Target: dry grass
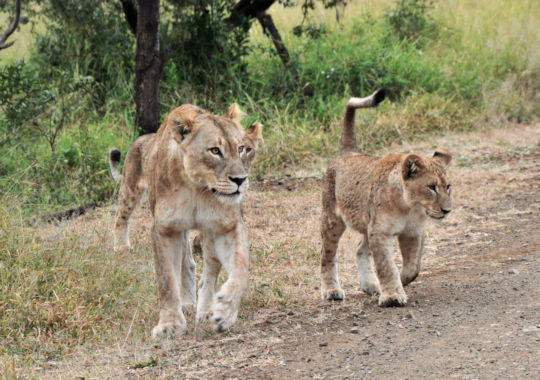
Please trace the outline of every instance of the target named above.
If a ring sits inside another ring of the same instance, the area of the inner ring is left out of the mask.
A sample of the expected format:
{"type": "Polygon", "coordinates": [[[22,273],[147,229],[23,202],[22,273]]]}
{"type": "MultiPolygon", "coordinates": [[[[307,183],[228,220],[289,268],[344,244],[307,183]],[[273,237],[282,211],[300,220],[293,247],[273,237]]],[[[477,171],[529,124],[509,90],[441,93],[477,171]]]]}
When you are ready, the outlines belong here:
{"type": "MultiPolygon", "coordinates": [[[[97,209],[80,218],[57,225],[43,225],[36,229],[25,226],[22,221],[9,214],[13,207],[4,203],[0,255],[1,292],[3,299],[0,315],[3,340],[0,346],[2,361],[0,372],[9,377],[46,373],[48,377],[71,377],[82,374],[98,377],[121,375],[127,363],[147,362],[152,352],[148,333],[157,319],[157,300],[149,238],[150,215],[146,206],[136,210],[131,235],[134,249],[127,255],[114,255],[112,248],[113,207],[97,209]]],[[[189,312],[190,332],[182,343],[170,342],[161,347],[165,350],[187,349],[181,354],[189,358],[189,347],[210,347],[216,339],[237,339],[239,332],[244,340],[258,337],[258,326],[287,312],[306,313],[316,322],[325,315],[316,312],[319,299],[318,288],[320,189],[315,185],[294,191],[251,191],[246,200],[246,218],[250,236],[252,260],[249,291],[244,300],[238,325],[232,332],[223,336],[202,329],[193,329],[193,315],[189,312]]],[[[539,166],[532,160],[521,161],[522,156],[538,155],[540,128],[538,124],[530,127],[510,128],[465,135],[448,135],[432,141],[394,146],[381,152],[412,150],[428,154],[437,146],[445,146],[455,153],[455,167],[450,171],[454,190],[455,209],[448,221],[440,226],[429,225],[422,275],[458,266],[470,258],[470,250],[493,240],[491,232],[507,228],[510,221],[521,216],[520,212],[501,205],[501,195],[521,191],[538,175],[539,166]],[[448,250],[462,253],[449,257],[448,250]]],[[[341,278],[344,289],[353,299],[365,299],[358,290],[353,253],[360,238],[350,231],[345,234],[339,249],[341,278]]],[[[197,358],[190,364],[179,359],[187,373],[204,375],[204,362],[212,357],[197,358]]],[[[222,361],[232,361],[224,353],[218,354],[222,361]]],[[[274,338],[266,336],[257,345],[274,338]]],[[[200,258],[196,258],[200,272],[200,258]]]]}

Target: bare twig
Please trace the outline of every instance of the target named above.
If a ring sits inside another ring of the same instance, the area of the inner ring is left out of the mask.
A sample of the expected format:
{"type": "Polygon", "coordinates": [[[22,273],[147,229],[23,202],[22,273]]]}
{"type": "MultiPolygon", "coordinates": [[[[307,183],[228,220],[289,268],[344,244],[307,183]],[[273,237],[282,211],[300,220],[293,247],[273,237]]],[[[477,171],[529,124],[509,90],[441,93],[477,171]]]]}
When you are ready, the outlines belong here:
{"type": "Polygon", "coordinates": [[[4,34],[2,36],[0,39],[0,50],[5,49],[13,45],[15,41],[10,42],[6,43],[7,38],[14,32],[17,27],[19,23],[21,10],[21,0],[16,0],[16,5],[15,16],[11,24],[4,34]]]}

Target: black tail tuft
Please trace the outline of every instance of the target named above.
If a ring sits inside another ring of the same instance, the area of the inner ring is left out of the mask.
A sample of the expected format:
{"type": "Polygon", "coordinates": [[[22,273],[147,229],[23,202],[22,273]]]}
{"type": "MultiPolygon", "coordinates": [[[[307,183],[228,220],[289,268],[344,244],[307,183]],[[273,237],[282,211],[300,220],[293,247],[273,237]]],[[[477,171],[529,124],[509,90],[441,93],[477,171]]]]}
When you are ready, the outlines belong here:
{"type": "Polygon", "coordinates": [[[376,106],[383,101],[386,97],[386,91],[384,88],[377,91],[376,92],[373,96],[374,96],[373,100],[374,102],[373,106],[376,106]]]}
{"type": "Polygon", "coordinates": [[[118,149],[114,148],[112,149],[111,149],[109,153],[110,159],[111,162],[116,163],[116,164],[120,162],[121,158],[121,153],[118,149]]]}

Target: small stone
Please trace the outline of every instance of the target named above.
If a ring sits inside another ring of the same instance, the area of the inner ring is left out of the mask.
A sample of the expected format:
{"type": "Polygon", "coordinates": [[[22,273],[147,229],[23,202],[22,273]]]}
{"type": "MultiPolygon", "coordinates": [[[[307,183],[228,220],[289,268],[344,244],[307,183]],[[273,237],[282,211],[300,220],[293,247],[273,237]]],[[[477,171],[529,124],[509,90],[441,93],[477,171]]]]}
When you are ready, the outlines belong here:
{"type": "Polygon", "coordinates": [[[357,318],[359,315],[359,314],[355,312],[351,312],[350,315],[353,317],[357,318]]]}
{"type": "Polygon", "coordinates": [[[509,274],[517,274],[515,275],[520,274],[518,273],[520,272],[515,269],[511,269],[510,271],[509,269],[509,274]]]}
{"type": "Polygon", "coordinates": [[[394,324],[390,321],[388,321],[387,324],[388,326],[392,326],[394,324]]]}
{"type": "Polygon", "coordinates": [[[359,332],[359,328],[357,327],[353,327],[350,329],[350,333],[354,334],[358,334],[359,332]]]}
{"type": "Polygon", "coordinates": [[[359,323],[357,322],[353,322],[352,325],[355,326],[359,326],[359,323]]]}
{"type": "Polygon", "coordinates": [[[405,319],[417,320],[415,319],[417,319],[415,315],[413,314],[415,313],[410,312],[405,315],[405,319]]]}
{"type": "Polygon", "coordinates": [[[323,342],[319,343],[319,345],[320,347],[324,347],[328,346],[328,343],[326,342],[323,342]]]}
{"type": "Polygon", "coordinates": [[[290,311],[286,314],[289,316],[292,316],[296,314],[292,311],[290,311]]]}

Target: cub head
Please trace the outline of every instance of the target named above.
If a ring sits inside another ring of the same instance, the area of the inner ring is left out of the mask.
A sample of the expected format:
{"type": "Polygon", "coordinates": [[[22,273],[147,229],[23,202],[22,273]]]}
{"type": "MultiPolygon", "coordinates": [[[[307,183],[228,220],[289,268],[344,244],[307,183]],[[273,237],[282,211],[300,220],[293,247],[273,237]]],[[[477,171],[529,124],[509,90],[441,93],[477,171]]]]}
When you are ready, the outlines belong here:
{"type": "Polygon", "coordinates": [[[446,170],[452,160],[452,156],[446,149],[438,149],[430,159],[413,154],[409,154],[404,157],[401,164],[401,171],[404,187],[404,196],[407,203],[412,207],[418,206],[422,207],[431,220],[440,221],[446,217],[451,211],[451,186],[447,178],[446,170]]]}
{"type": "Polygon", "coordinates": [[[237,104],[233,103],[223,116],[214,115],[193,105],[184,105],[171,112],[166,121],[168,129],[171,131],[172,139],[169,143],[169,154],[180,157],[186,177],[196,186],[211,192],[215,196],[224,203],[240,203],[243,194],[248,188],[248,170],[251,164],[250,155],[256,147],[249,138],[253,137],[249,129],[245,132],[240,125],[240,120],[243,115],[237,104]],[[251,152],[247,152],[248,141],[251,152]]]}

